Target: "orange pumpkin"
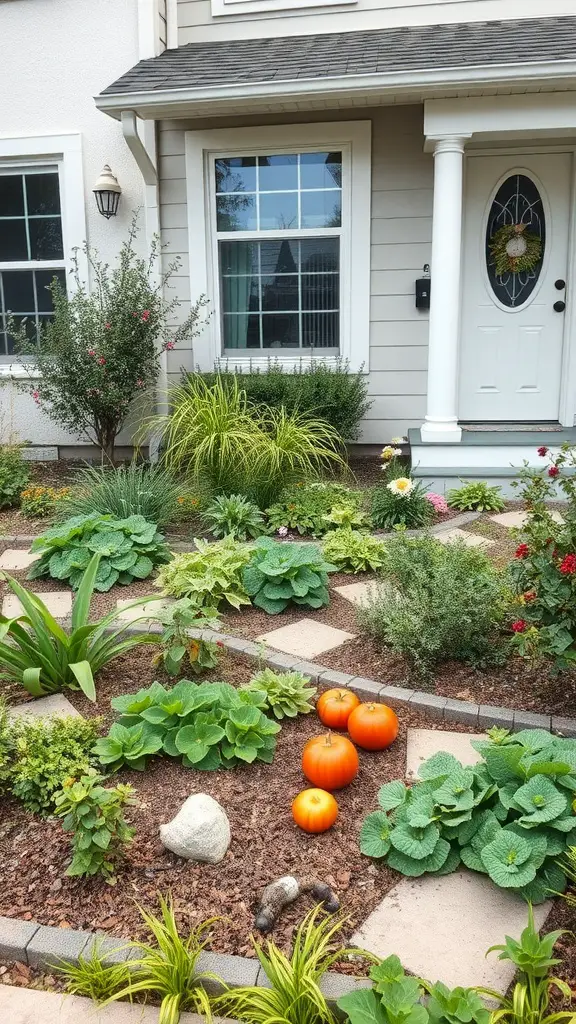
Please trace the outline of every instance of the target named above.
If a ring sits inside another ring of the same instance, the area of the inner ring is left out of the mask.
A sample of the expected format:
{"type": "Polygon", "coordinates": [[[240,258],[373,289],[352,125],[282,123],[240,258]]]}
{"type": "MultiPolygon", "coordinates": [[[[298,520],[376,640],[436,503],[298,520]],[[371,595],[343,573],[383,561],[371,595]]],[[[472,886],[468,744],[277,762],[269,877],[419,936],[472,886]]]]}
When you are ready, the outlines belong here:
{"type": "Polygon", "coordinates": [[[344,689],[330,689],[321,694],[316,705],[317,712],[323,724],[332,729],[346,729],[348,720],[351,713],[360,703],[358,696],[350,690],[344,689]]]}
{"type": "Polygon", "coordinates": [[[292,815],[297,825],[306,832],[315,834],[325,832],[335,823],[338,815],[338,805],[334,797],[323,789],[315,788],[309,788],[299,793],[292,803],[292,815]]]}
{"type": "Polygon", "coordinates": [[[398,719],[393,709],[384,704],[378,703],[362,703],[351,714],[348,720],[348,731],[350,736],[357,745],[368,750],[382,750],[390,746],[397,737],[399,726],[398,719]]]}
{"type": "Polygon", "coordinates": [[[302,760],[302,770],[307,778],[313,785],[329,791],[344,788],[358,775],[359,761],[357,750],[347,737],[329,734],[310,739],[305,745],[302,760]]]}

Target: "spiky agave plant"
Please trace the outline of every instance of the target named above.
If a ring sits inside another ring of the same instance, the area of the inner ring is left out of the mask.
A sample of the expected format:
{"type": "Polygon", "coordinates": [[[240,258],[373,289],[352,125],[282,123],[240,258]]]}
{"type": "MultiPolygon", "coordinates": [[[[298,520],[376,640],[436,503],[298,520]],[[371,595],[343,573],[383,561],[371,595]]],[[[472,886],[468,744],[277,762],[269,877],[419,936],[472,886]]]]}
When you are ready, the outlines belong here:
{"type": "Polygon", "coordinates": [[[345,921],[326,917],[320,918],[321,908],[317,907],[308,914],[296,931],[291,956],[287,957],[272,941],[266,941],[265,946],[253,941],[255,951],[271,987],[243,987],[226,992],[216,1000],[214,1007],[217,1011],[250,1024],[337,1024],[337,1020],[320,988],[322,977],[338,960],[351,953],[366,955],[363,951],[343,948],[334,941],[345,921]]]}

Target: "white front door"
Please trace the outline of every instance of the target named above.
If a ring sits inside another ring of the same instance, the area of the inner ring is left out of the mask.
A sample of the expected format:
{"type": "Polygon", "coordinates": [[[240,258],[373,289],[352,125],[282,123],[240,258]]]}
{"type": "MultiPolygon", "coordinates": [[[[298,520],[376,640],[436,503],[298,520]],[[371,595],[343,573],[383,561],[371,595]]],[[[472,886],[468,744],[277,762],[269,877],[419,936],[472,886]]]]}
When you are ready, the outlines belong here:
{"type": "Polygon", "coordinates": [[[459,419],[463,421],[553,421],[558,420],[568,263],[571,155],[562,153],[523,156],[470,156],[467,161],[461,342],[459,419]]]}

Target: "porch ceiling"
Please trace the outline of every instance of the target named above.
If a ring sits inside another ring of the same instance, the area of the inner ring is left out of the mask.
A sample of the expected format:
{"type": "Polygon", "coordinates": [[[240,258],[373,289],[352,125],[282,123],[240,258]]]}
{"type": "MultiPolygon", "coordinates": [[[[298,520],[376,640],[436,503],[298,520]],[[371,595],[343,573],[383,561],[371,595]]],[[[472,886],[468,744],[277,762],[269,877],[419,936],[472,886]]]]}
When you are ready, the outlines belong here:
{"type": "Polygon", "coordinates": [[[244,113],[249,105],[256,109],[281,109],[287,101],[292,109],[321,104],[334,106],[379,103],[482,92],[483,88],[523,91],[534,89],[574,89],[576,80],[576,16],[477,23],[419,26],[301,36],[192,43],[140,62],[96,97],[97,107],[117,118],[123,109],[134,109],[141,117],[187,116],[209,112],[232,113],[240,102],[244,113]],[[526,54],[537,54],[536,60],[526,60],[526,54]]]}

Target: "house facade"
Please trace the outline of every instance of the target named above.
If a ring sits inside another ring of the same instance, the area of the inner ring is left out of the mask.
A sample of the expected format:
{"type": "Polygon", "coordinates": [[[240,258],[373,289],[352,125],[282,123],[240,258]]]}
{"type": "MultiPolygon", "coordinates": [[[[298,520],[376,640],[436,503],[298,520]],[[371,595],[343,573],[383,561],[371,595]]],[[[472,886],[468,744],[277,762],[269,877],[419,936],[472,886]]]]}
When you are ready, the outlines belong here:
{"type": "MultiPolygon", "coordinates": [[[[73,249],[88,240],[103,261],[113,261],[127,233],[134,210],[145,207],[145,188],[139,168],[133,160],[118,122],[103,116],[94,106],[93,96],[136,61],[160,53],[167,41],[165,0],[4,0],[0,0],[0,39],[3,53],[0,63],[0,345],[0,439],[28,441],[36,450],[47,447],[64,455],[84,454],[86,440],[69,435],[42,414],[31,398],[14,388],[13,379],[24,371],[14,360],[6,327],[6,313],[27,317],[29,323],[40,323],[50,316],[51,302],[45,286],[56,273],[65,281],[69,273],[73,249]],[[117,216],[107,220],[98,213],[92,189],[105,164],[109,164],[123,189],[117,216]]],[[[145,138],[154,157],[154,128],[150,124],[145,138]]],[[[85,262],[81,259],[82,276],[89,277],[85,262]]],[[[143,218],[141,240],[145,247],[143,218]]],[[[122,439],[130,443],[130,431],[122,439]]]]}

